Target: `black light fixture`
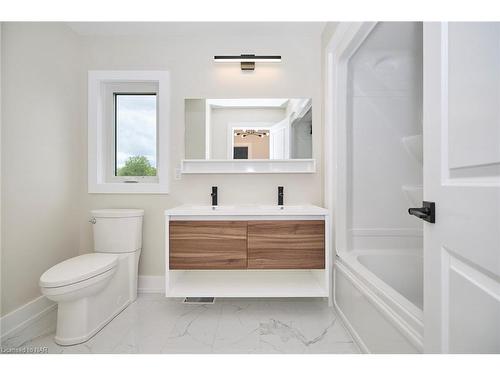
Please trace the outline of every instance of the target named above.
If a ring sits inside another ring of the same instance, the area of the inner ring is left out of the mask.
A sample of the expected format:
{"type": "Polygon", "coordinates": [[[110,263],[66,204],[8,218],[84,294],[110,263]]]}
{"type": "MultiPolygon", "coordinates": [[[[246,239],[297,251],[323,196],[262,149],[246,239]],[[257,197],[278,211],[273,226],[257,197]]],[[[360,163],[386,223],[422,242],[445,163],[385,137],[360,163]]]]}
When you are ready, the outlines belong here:
{"type": "Polygon", "coordinates": [[[265,130],[257,130],[250,129],[241,131],[239,130],[235,131],[234,135],[236,136],[240,136],[241,138],[245,138],[249,136],[255,136],[261,138],[262,138],[265,136],[269,136],[269,131],[265,130]]]}
{"type": "Polygon", "coordinates": [[[240,62],[241,70],[246,71],[253,71],[255,68],[255,62],[270,62],[272,63],[281,62],[281,55],[263,55],[259,56],[254,54],[240,54],[242,55],[214,56],[214,62],[240,62]]]}

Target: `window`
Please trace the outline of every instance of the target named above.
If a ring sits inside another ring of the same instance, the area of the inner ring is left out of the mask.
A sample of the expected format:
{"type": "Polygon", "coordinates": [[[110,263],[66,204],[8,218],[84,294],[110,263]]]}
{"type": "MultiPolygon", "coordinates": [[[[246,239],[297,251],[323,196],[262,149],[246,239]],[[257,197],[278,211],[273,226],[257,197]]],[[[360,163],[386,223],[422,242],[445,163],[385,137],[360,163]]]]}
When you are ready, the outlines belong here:
{"type": "Polygon", "coordinates": [[[156,141],[157,125],[157,114],[156,93],[114,93],[114,141],[115,145],[114,152],[114,176],[129,177],[149,177],[157,175],[157,145],[156,141]]]}
{"type": "Polygon", "coordinates": [[[168,72],[127,72],[123,71],[115,72],[101,71],[97,72],[89,72],[89,193],[166,193],[168,185],[168,133],[167,129],[168,119],[168,72]]]}

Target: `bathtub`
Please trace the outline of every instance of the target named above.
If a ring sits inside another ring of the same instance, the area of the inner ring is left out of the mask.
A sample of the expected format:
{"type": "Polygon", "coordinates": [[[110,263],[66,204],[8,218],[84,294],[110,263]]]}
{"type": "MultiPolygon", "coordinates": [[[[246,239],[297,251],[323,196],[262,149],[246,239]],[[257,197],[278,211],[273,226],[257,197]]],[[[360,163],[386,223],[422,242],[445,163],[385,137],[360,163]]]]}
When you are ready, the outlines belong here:
{"type": "Polygon", "coordinates": [[[401,300],[401,303],[408,305],[409,302],[421,310],[423,309],[423,258],[421,252],[415,251],[396,251],[384,251],[380,255],[378,251],[361,251],[356,254],[357,261],[366,268],[372,274],[383,282],[389,287],[408,301],[401,300]]]}
{"type": "Polygon", "coordinates": [[[422,353],[423,343],[423,264],[422,249],[383,250],[378,249],[352,251],[336,257],[334,269],[334,304],[340,316],[362,350],[369,353],[422,353]]]}

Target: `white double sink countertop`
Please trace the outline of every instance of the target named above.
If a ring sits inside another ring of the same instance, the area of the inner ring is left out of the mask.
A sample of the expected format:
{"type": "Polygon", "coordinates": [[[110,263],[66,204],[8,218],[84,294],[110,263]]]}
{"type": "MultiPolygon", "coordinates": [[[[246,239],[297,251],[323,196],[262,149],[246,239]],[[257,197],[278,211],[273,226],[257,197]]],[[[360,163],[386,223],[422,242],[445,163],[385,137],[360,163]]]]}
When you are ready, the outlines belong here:
{"type": "Polygon", "coordinates": [[[286,216],[293,215],[298,216],[321,215],[328,215],[329,211],[327,209],[313,205],[286,205],[282,206],[274,205],[223,205],[219,206],[203,205],[184,205],[165,210],[165,216],[188,216],[192,215],[227,216],[238,215],[249,216],[255,215],[260,216],[286,216]]]}

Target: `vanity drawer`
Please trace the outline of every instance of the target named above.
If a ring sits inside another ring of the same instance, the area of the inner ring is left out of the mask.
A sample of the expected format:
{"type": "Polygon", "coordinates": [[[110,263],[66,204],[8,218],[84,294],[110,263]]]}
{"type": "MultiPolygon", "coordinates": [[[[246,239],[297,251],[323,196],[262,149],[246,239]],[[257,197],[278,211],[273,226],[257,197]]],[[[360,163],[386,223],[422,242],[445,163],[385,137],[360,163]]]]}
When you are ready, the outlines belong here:
{"type": "Polygon", "coordinates": [[[325,269],[325,222],[322,220],[299,221],[277,220],[275,221],[252,221],[248,222],[248,269],[325,269]]]}
{"type": "Polygon", "coordinates": [[[171,221],[169,227],[169,245],[170,249],[169,256],[169,269],[245,269],[247,265],[247,221],[171,221]]]}

